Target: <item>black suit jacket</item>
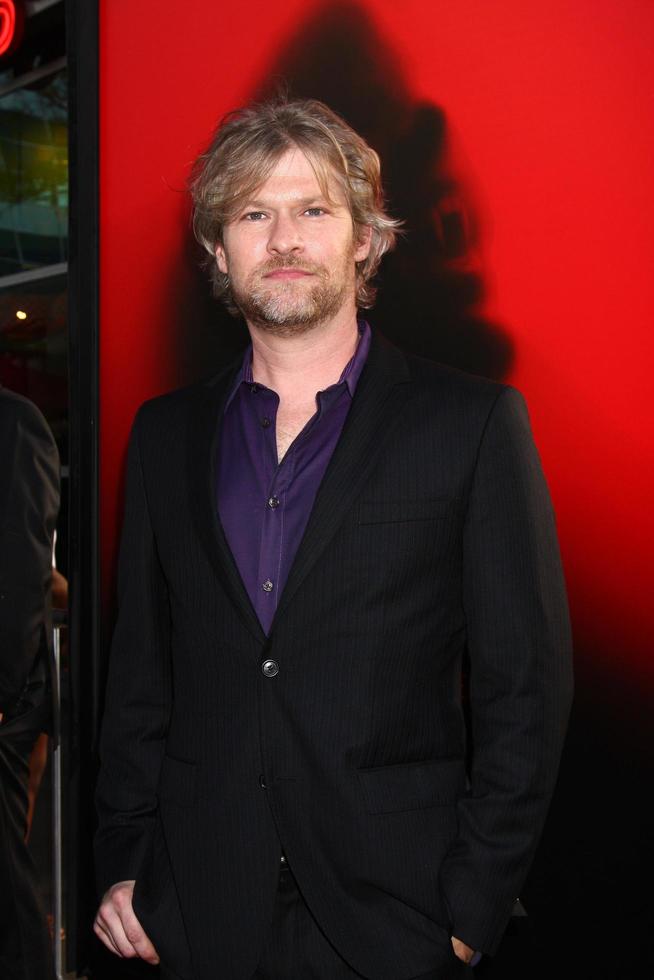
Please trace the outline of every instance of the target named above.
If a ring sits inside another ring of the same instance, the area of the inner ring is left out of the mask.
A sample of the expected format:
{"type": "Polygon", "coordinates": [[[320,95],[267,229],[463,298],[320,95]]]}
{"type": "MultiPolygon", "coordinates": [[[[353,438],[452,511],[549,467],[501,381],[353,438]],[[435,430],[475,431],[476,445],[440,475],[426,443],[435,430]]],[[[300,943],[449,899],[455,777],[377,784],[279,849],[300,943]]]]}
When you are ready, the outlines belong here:
{"type": "Polygon", "coordinates": [[[270,923],[282,847],[311,910],[335,947],[363,977],[386,980],[414,977],[451,961],[450,934],[491,954],[497,947],[531,860],[554,784],[571,695],[569,622],[554,519],[522,398],[516,390],[404,355],[376,335],[339,442],[322,482],[269,636],[263,635],[217,520],[214,461],[222,408],[235,371],[145,404],[136,418],[129,449],[127,502],[119,574],[120,612],[113,645],[102,744],[97,855],[100,888],[135,877],[135,910],[167,965],[182,977],[246,979],[254,973],[270,923]],[[466,774],[466,737],[461,701],[461,663],[469,655],[473,766],[466,774]],[[266,659],[279,665],[274,677],[261,671],[266,659]]]}
{"type": "Polygon", "coordinates": [[[52,544],[59,504],[59,456],[52,433],[38,408],[26,398],[0,386],[0,711],[7,719],[21,708],[21,698],[25,697],[30,681],[38,672],[41,683],[49,676],[48,655],[51,648],[51,623],[50,598],[52,575],[52,544]]]}

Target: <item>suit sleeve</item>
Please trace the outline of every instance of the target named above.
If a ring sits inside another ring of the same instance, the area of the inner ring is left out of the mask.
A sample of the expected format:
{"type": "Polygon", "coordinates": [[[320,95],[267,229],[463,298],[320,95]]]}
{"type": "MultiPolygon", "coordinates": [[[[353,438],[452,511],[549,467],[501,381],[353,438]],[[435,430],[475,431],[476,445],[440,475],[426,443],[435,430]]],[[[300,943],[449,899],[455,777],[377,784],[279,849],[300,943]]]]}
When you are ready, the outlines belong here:
{"type": "Polygon", "coordinates": [[[96,793],[96,800],[99,822],[95,843],[97,881],[100,894],[117,881],[135,879],[148,844],[157,804],[156,793],[171,705],[170,646],[170,617],[166,582],[160,565],[148,507],[139,442],[140,412],[133,427],[128,450],[125,513],[121,541],[118,576],[118,616],[110,653],[105,707],[100,744],[101,764],[96,793]]]}
{"type": "Polygon", "coordinates": [[[47,423],[36,407],[26,400],[3,397],[0,403],[0,427],[3,453],[0,476],[0,713],[7,713],[20,697],[44,638],[45,620],[52,579],[52,544],[59,504],[59,460],[57,448],[47,423]]]}
{"type": "Polygon", "coordinates": [[[513,388],[502,389],[489,416],[479,449],[464,530],[463,591],[470,663],[470,689],[472,764],[469,793],[458,804],[459,832],[441,869],[441,886],[451,914],[452,934],[476,949],[492,954],[497,948],[525,878],[540,835],[556,779],[572,694],[571,641],[568,609],[553,512],[522,396],[513,388]]]}

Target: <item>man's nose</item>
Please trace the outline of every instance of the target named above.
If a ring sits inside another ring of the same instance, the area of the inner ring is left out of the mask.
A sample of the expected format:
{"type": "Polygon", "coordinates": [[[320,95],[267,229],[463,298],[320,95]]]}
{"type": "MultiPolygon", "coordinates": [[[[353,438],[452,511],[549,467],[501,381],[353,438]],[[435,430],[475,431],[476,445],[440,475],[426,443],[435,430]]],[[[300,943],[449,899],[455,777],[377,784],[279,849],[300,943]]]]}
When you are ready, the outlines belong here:
{"type": "Polygon", "coordinates": [[[268,251],[274,254],[278,254],[285,255],[302,249],[302,240],[300,230],[297,222],[292,216],[282,215],[277,215],[272,221],[268,243],[268,251]]]}

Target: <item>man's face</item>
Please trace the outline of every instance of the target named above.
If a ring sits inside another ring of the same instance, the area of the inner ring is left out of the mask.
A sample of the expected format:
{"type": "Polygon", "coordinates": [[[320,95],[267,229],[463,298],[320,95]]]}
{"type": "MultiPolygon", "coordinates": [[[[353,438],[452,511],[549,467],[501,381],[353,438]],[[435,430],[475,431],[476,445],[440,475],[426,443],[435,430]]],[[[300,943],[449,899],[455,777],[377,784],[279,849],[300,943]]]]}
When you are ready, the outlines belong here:
{"type": "Polygon", "coordinates": [[[355,263],[366,258],[370,245],[369,229],[360,243],[354,241],[353,223],[342,191],[335,180],[329,185],[330,201],[325,198],[310,162],[299,149],[289,149],[279,160],[267,180],[255,191],[233,220],[224,226],[223,243],[215,248],[219,271],[229,275],[233,298],[248,322],[278,335],[287,336],[304,332],[345,312],[355,316],[355,263]]]}

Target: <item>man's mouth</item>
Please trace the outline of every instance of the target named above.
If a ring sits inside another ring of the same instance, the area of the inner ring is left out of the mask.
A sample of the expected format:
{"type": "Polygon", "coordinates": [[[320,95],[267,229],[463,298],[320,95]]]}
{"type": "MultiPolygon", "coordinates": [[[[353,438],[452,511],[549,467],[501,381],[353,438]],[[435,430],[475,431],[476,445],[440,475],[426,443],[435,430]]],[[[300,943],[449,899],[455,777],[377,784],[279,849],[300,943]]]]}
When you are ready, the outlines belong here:
{"type": "Polygon", "coordinates": [[[313,275],[311,272],[293,267],[283,267],[272,270],[262,276],[264,278],[270,280],[270,279],[279,280],[292,280],[307,277],[313,275]]]}

